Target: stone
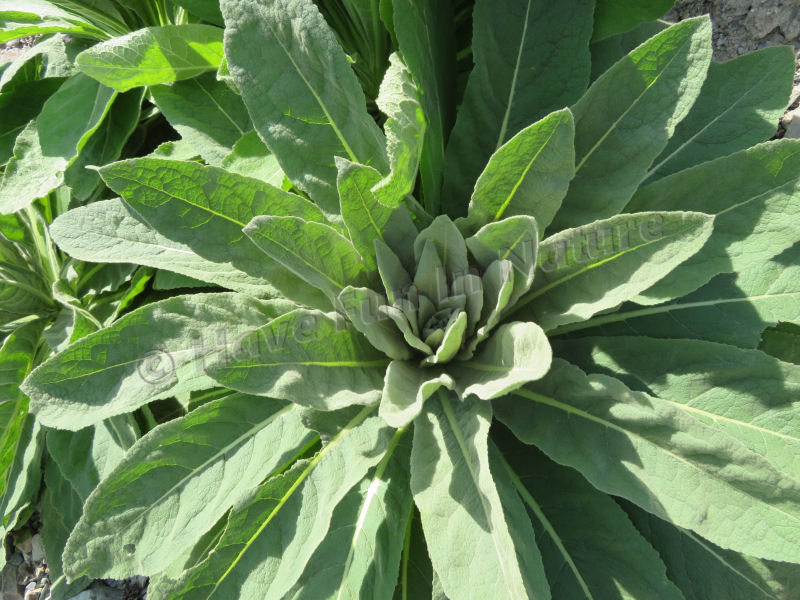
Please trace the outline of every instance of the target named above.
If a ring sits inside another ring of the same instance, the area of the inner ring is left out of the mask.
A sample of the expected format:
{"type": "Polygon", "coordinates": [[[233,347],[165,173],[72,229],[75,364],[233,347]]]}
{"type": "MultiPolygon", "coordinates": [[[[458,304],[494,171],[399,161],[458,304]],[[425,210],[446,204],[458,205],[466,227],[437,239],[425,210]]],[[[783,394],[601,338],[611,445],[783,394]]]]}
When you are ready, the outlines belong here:
{"type": "Polygon", "coordinates": [[[31,560],[35,563],[39,563],[45,560],[45,556],[43,544],[40,535],[36,533],[31,539],[31,560]]]}
{"type": "Polygon", "coordinates": [[[95,582],[86,590],[77,595],[70,598],[69,600],[123,600],[123,594],[122,590],[113,589],[103,584],[95,582]]]}
{"type": "Polygon", "coordinates": [[[790,117],[789,123],[785,125],[786,129],[785,138],[800,139],[800,108],[798,108],[789,113],[790,117]]]}

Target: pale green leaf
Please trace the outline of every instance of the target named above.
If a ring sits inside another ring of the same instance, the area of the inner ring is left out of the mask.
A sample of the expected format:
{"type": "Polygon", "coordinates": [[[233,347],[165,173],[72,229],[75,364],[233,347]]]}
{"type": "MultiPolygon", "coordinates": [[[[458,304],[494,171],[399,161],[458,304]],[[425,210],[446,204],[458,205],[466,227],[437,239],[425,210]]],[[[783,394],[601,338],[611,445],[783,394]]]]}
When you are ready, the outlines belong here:
{"type": "Polygon", "coordinates": [[[386,307],[386,299],[375,291],[367,288],[356,288],[349,286],[339,294],[336,300],[336,307],[343,312],[356,329],[364,335],[373,346],[391,358],[397,360],[403,360],[411,358],[412,354],[410,348],[404,343],[402,334],[393,324],[381,307],[386,307]]]}
{"type": "Polygon", "coordinates": [[[200,154],[207,163],[219,166],[243,135],[252,129],[249,115],[240,97],[236,94],[223,82],[217,81],[214,73],[204,73],[196,77],[168,85],[152,86],[151,91],[154,101],[172,127],[200,154]]]}
{"type": "Polygon", "coordinates": [[[372,166],[382,172],[386,169],[385,138],[366,109],[365,98],[346,56],[312,0],[276,0],[265,3],[257,0],[222,0],[221,5],[226,24],[225,41],[229,69],[254,122],[255,127],[290,179],[330,214],[338,213],[334,156],[342,156],[354,162],[372,166]]]}
{"type": "Polygon", "coordinates": [[[75,161],[67,168],[64,178],[66,185],[70,188],[73,198],[78,201],[88,201],[100,182],[100,177],[97,171],[88,167],[107,164],[118,159],[129,137],[138,126],[144,89],[135,89],[117,96],[97,130],[93,132],[79,153],[75,161]]]}
{"type": "Polygon", "coordinates": [[[593,329],[592,335],[626,335],[637,334],[661,338],[675,338],[682,337],[721,342],[747,348],[757,348],[763,329],[782,321],[800,323],[800,243],[770,260],[736,274],[719,275],[699,290],[685,297],[662,305],[645,307],[629,305],[612,314],[595,317],[585,322],[558,328],[554,333],[564,333],[580,329],[593,329]]]}
{"type": "MultiPolygon", "coordinates": [[[[177,581],[151,600],[209,600],[239,598],[284,597],[303,574],[306,565],[328,532],[335,509],[351,488],[358,484],[381,459],[390,441],[390,431],[374,413],[374,407],[366,407],[357,413],[333,436],[311,460],[298,462],[290,470],[267,481],[251,497],[234,507],[223,535],[213,551],[204,562],[189,570],[177,581]]],[[[318,416],[331,420],[340,417],[331,413],[318,416]]]]}
{"type": "Polygon", "coordinates": [[[172,241],[158,233],[138,214],[119,198],[97,202],[70,210],[60,216],[51,224],[50,231],[53,239],[64,252],[79,260],[100,263],[133,263],[159,269],[166,269],[187,277],[256,296],[269,294],[272,289],[266,280],[256,278],[222,264],[201,257],[185,244],[172,241]]]}
{"type": "Polygon", "coordinates": [[[773,46],[754,51],[723,63],[712,62],[700,95],[686,118],[678,125],[666,148],[655,160],[649,171],[648,182],[695,165],[740,151],[770,138],[775,133],[777,124],[790,100],[794,70],[794,53],[786,46],[773,46]]]}
{"type": "Polygon", "coordinates": [[[362,284],[366,282],[367,270],[360,255],[351,242],[331,226],[318,222],[309,221],[293,216],[264,216],[254,217],[243,230],[247,237],[270,258],[279,263],[310,285],[322,291],[333,302],[338,294],[349,284],[362,284]]]}
{"type": "Polygon", "coordinates": [[[640,189],[625,209],[630,212],[657,210],[696,210],[715,215],[712,235],[702,249],[653,287],[634,300],[639,304],[652,305],[685,295],[706,283],[716,274],[728,272],[739,272],[756,267],[800,240],[800,233],[792,221],[800,206],[800,140],[784,139],[759,145],[732,155],[714,160],[664,178],[640,189]],[[713,187],[706,184],[710,181],[716,182],[713,187]]]}
{"type": "Polygon", "coordinates": [[[223,56],[222,30],[217,27],[199,24],[181,24],[145,28],[96,45],[79,54],[76,60],[77,67],[83,72],[102,83],[119,91],[126,91],[133,88],[189,79],[206,72],[216,70],[223,56]]]}
{"type": "Polygon", "coordinates": [[[261,180],[276,187],[282,187],[285,176],[279,165],[276,157],[270,153],[266,146],[255,131],[249,131],[235,143],[231,152],[223,160],[221,165],[225,170],[242,175],[261,180]]]}
{"type": "Polygon", "coordinates": [[[426,120],[420,102],[418,90],[409,71],[398,54],[394,52],[389,58],[389,66],[384,77],[376,103],[387,118],[384,128],[387,140],[387,150],[390,172],[387,176],[374,185],[373,191],[377,200],[388,206],[398,206],[405,195],[413,191],[416,181],[426,126],[426,120]]]}
{"type": "Polygon", "coordinates": [[[684,339],[664,340],[635,336],[621,336],[606,338],[588,338],[561,342],[555,346],[559,353],[566,353],[570,360],[587,371],[631,375],[653,393],[666,401],[678,403],[699,420],[717,426],[769,461],[785,474],[795,474],[800,447],[800,367],[780,361],[757,350],[748,350],[711,342],[684,339]]]}
{"type": "Polygon", "coordinates": [[[189,246],[199,256],[259,279],[265,280],[283,296],[303,305],[325,308],[331,306],[321,293],[287,271],[282,265],[271,260],[241,231],[255,215],[293,215],[322,223],[325,219],[320,209],[306,199],[274,187],[264,182],[196,163],[149,158],[140,158],[118,162],[101,169],[101,175],[108,186],[118,193],[159,233],[173,241],[189,246]]]}
{"type": "MultiPolygon", "coordinates": [[[[590,65],[589,42],[594,4],[593,0],[568,0],[555,3],[544,0],[477,0],[474,7],[472,48],[475,64],[468,80],[463,102],[447,149],[444,200],[448,215],[463,216],[474,185],[490,157],[519,132],[550,113],[573,103],[583,94],[589,82],[590,65]]],[[[571,142],[563,151],[558,169],[571,169],[569,162],[572,151],[571,142]]],[[[547,207],[548,221],[540,224],[543,231],[557,205],[547,207]]],[[[519,157],[519,161],[531,161],[533,154],[519,157]]],[[[555,201],[550,198],[542,201],[546,204],[555,201]]],[[[562,180],[553,187],[565,184],[562,180]]],[[[489,210],[494,214],[497,205],[489,210]]],[[[558,178],[565,176],[559,171],[558,178]]]]}
{"type": "Polygon", "coordinates": [[[453,390],[455,383],[452,378],[445,372],[440,369],[430,368],[422,368],[410,361],[393,360],[386,371],[384,386],[379,411],[380,416],[391,426],[397,428],[404,427],[420,413],[426,400],[441,387],[453,390]]]}
{"type": "Polygon", "coordinates": [[[381,240],[399,257],[404,264],[413,264],[413,256],[410,241],[416,237],[418,232],[404,204],[391,207],[381,203],[379,195],[371,190],[380,183],[381,175],[372,168],[356,164],[337,157],[336,161],[338,172],[337,186],[340,198],[341,213],[353,244],[370,270],[377,270],[374,241],[381,240]]]}
{"type": "Polygon", "coordinates": [[[553,222],[554,229],[575,227],[619,213],[644,178],[652,162],[664,149],[677,124],[686,116],[700,92],[711,58],[711,23],[707,16],[684,20],[665,30],[638,47],[602,75],[572,108],[575,124],[576,173],[561,207],[553,222]]]}
{"type": "Polygon", "coordinates": [[[592,67],[591,78],[592,82],[617,62],[638,46],[670,26],[672,24],[662,20],[644,22],[628,32],[618,34],[608,38],[592,43],[590,47],[592,58],[592,67]]]}
{"type": "Polygon", "coordinates": [[[538,323],[546,330],[565,324],[582,321],[601,311],[614,308],[647,289],[700,249],[711,235],[713,218],[702,213],[684,212],[653,212],[630,215],[624,214],[580,228],[560,232],[542,241],[539,246],[539,267],[536,273],[532,290],[514,305],[514,312],[538,323]]]}
{"type": "Polygon", "coordinates": [[[513,390],[528,382],[537,380],[546,374],[551,365],[552,353],[544,331],[534,323],[515,322],[500,326],[479,349],[471,359],[449,365],[448,371],[456,380],[456,388],[462,396],[473,394],[485,401],[496,398],[513,390]]]}
{"type": "Polygon", "coordinates": [[[425,537],[433,566],[443,585],[444,591],[449,598],[550,599],[540,557],[533,540],[531,525],[527,522],[528,532],[516,531],[513,537],[507,522],[506,510],[517,508],[524,511],[517,498],[518,506],[504,506],[489,467],[488,432],[492,416],[491,404],[475,399],[458,400],[455,396],[441,393],[427,403],[427,410],[415,420],[411,465],[411,488],[420,513],[425,537]],[[524,546],[517,546],[515,536],[525,539],[524,546]]]}
{"type": "MultiPolygon", "coordinates": [[[[445,215],[440,215],[426,228],[419,233],[413,244],[415,260],[418,264],[417,277],[424,269],[421,263],[423,252],[428,245],[433,245],[449,278],[468,272],[469,266],[467,255],[467,249],[463,237],[458,229],[449,217],[445,215]]],[[[429,294],[430,299],[437,296],[429,294]]]]}
{"type": "Polygon", "coordinates": [[[48,431],[46,438],[48,455],[45,462],[44,479],[46,486],[40,504],[42,519],[41,537],[45,552],[51,581],[51,596],[53,600],[70,598],[88,586],[91,580],[85,577],[74,579],[67,583],[63,570],[62,553],[71,531],[80,518],[85,500],[100,481],[117,465],[124,455],[126,446],[118,442],[114,430],[114,423],[109,420],[94,427],[86,428],[78,432],[70,432],[54,430],[48,431]]]}
{"type": "Polygon", "coordinates": [[[403,547],[403,541],[413,502],[409,486],[409,470],[410,436],[400,432],[394,436],[388,449],[370,475],[348,493],[337,506],[327,535],[307,564],[304,572],[295,586],[284,598],[293,600],[367,600],[390,600],[394,591],[403,547]]]}
{"type": "Polygon", "coordinates": [[[427,121],[419,167],[424,206],[433,214],[439,214],[446,141],[455,117],[455,79],[456,51],[454,38],[452,6],[448,3],[437,0],[392,0],[394,30],[397,38],[397,45],[419,91],[422,109],[427,121]]]}
{"type": "Polygon", "coordinates": [[[465,240],[469,251],[483,269],[487,269],[495,260],[508,260],[515,267],[514,290],[509,303],[513,305],[517,299],[527,292],[532,285],[537,264],[539,236],[539,229],[536,221],[533,217],[520,215],[485,225],[473,236],[465,240]]]}
{"type": "Polygon", "coordinates": [[[102,122],[111,106],[116,93],[112,90],[79,73],[68,79],[43,105],[37,120],[30,123],[18,136],[14,148],[14,155],[5,168],[0,185],[0,212],[6,214],[20,210],[35,200],[44,197],[64,182],[64,173],[102,122]]]}
{"type": "Polygon", "coordinates": [[[23,388],[31,399],[31,410],[44,425],[57,428],[77,430],[114,415],[130,412],[151,401],[184,392],[213,387],[214,383],[205,373],[208,358],[216,353],[229,354],[235,351],[237,338],[255,329],[287,308],[284,302],[269,304],[235,293],[219,293],[175,297],[147,305],[122,317],[112,325],[82,339],[37,367],[25,381],[23,388]]]}
{"type": "Polygon", "coordinates": [[[38,115],[44,103],[64,82],[64,78],[48,78],[34,81],[19,83],[13,90],[0,93],[0,165],[7,163],[13,155],[14,141],[27,124],[38,115]]]}
{"type": "Polygon", "coordinates": [[[298,309],[287,313],[245,333],[236,340],[236,346],[230,354],[206,365],[206,372],[223,386],[247,393],[284,399],[320,410],[334,410],[355,404],[369,404],[379,401],[384,376],[389,360],[337,314],[298,309]]]}
{"type": "Polygon", "coordinates": [[[507,442],[503,444],[505,458],[497,454],[498,470],[506,471],[528,509],[534,516],[534,525],[553,597],[562,600],[600,600],[621,598],[641,600],[684,600],[680,592],[667,578],[666,569],[659,556],[632,525],[624,512],[611,498],[595,489],[576,472],[558,465],[533,448],[526,448],[519,443],[507,442]]]}
{"type": "Polygon", "coordinates": [[[270,476],[316,437],[302,425],[298,408],[277,400],[233,394],[204,405],[187,415],[157,427],[135,444],[89,498],[64,550],[66,572],[73,578],[82,575],[121,578],[137,573],[158,574],[176,556],[193,547],[206,531],[233,506],[248,497],[259,483],[270,476]]]}
{"type": "Polygon", "coordinates": [[[682,591],[686,600],[792,600],[799,582],[797,565],[760,560],[721,548],[691,532],[674,526],[626,502],[621,504],[635,525],[647,540],[659,553],[667,567],[667,575],[682,591]]]}
{"type": "Polygon", "coordinates": [[[597,0],[595,12],[595,20],[592,41],[600,40],[630,30],[641,23],[662,17],[666,13],[672,8],[675,0],[597,0]]]}
{"type": "Polygon", "coordinates": [[[536,445],[557,463],[577,469],[598,490],[628,499],[646,510],[681,527],[690,529],[719,545],[762,558],[799,562],[800,556],[797,540],[800,527],[800,483],[776,470],[771,464],[719,428],[702,423],[684,406],[631,390],[618,380],[602,375],[586,376],[581,370],[557,359],[545,378],[495,403],[496,414],[523,442],[536,445]]]}
{"type": "Polygon", "coordinates": [[[540,230],[544,231],[558,211],[574,173],[574,122],[568,108],[554,113],[522,130],[495,151],[477,182],[469,204],[468,217],[469,222],[481,225],[517,215],[531,216],[535,218],[540,230]]]}

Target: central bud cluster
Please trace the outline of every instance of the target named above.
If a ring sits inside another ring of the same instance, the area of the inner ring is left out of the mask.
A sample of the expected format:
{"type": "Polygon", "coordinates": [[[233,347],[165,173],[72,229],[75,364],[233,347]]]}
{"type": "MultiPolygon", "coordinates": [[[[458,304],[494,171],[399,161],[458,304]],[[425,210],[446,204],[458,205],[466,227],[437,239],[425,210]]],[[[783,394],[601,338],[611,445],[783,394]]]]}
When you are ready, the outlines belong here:
{"type": "Polygon", "coordinates": [[[376,259],[382,290],[347,287],[338,297],[339,307],[372,344],[391,358],[401,360],[419,360],[421,367],[470,359],[478,346],[498,323],[502,312],[510,305],[515,296],[528,288],[530,282],[514,269],[514,263],[497,250],[486,246],[478,235],[465,240],[456,225],[446,216],[440,216],[415,239],[412,256],[403,257],[381,240],[375,240],[376,259]]]}

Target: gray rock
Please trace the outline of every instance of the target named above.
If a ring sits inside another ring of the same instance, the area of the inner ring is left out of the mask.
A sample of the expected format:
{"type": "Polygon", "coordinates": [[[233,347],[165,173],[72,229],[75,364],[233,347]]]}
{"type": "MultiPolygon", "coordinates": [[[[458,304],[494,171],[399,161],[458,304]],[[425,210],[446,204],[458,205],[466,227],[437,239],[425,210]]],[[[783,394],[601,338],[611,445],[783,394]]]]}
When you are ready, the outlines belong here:
{"type": "Polygon", "coordinates": [[[36,533],[31,539],[31,558],[34,563],[39,563],[45,560],[45,556],[44,549],[40,535],[36,533]]]}
{"type": "Polygon", "coordinates": [[[123,594],[122,590],[113,589],[106,585],[95,582],[88,589],[69,599],[70,600],[123,600],[123,594]]]}
{"type": "Polygon", "coordinates": [[[785,137],[787,138],[800,139],[800,107],[788,114],[792,117],[786,125],[786,130],[785,137]]]}

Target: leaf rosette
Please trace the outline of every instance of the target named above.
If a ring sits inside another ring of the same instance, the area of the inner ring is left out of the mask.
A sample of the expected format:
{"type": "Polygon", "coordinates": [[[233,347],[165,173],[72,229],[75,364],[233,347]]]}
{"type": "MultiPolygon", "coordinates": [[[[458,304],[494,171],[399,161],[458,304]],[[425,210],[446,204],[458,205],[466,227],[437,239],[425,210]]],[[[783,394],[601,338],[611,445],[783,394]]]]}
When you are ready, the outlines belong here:
{"type": "Polygon", "coordinates": [[[187,402],[187,413],[144,434],[91,494],[64,550],[64,569],[68,578],[151,576],[148,596],[158,599],[309,598],[591,599],[790,598],[791,563],[800,564],[800,481],[793,470],[800,448],[800,369],[788,349],[797,329],[775,324],[800,321],[800,236],[796,223],[800,147],[793,139],[757,144],[784,104],[755,95],[767,62],[790,90],[792,53],[773,48],[711,69],[711,24],[707,18],[628,26],[658,16],[660,1],[639,12],[594,2],[475,1],[469,77],[459,111],[453,96],[456,34],[451,3],[431,0],[351,4],[351,16],[397,46],[375,103],[387,118],[379,128],[348,57],[313,0],[223,0],[226,96],[252,124],[217,167],[212,160],[227,143],[195,162],[152,156],[109,163],[98,172],[117,197],[72,209],[54,222],[51,235],[64,251],[83,261],[135,262],[209,288],[145,304],[55,354],[30,374],[23,385],[38,424],[75,431],[173,396],[187,402]],[[148,357],[169,368],[143,380],[141,366],[148,357]],[[689,575],[702,563],[704,578],[689,575]],[[718,118],[723,106],[735,119],[718,118]]]}

